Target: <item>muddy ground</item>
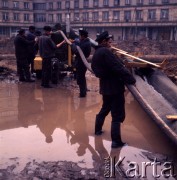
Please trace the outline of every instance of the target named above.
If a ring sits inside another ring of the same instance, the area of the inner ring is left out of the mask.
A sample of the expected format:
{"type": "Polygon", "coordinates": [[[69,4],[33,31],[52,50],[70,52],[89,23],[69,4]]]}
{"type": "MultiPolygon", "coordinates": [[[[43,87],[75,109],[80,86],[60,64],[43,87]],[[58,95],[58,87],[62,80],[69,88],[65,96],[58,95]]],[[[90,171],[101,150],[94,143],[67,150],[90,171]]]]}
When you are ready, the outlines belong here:
{"type": "MultiPolygon", "coordinates": [[[[18,79],[16,75],[16,63],[15,59],[11,60],[6,59],[2,59],[1,61],[0,59],[0,81],[5,80],[5,81],[9,81],[18,82],[18,79]]],[[[167,65],[165,65],[165,66],[162,70],[172,81],[173,82],[177,85],[177,60],[175,61],[169,61],[167,65]]]]}
{"type": "MultiPolygon", "coordinates": [[[[0,180],[28,180],[26,179],[33,180],[38,180],[42,179],[45,180],[49,179],[56,180],[60,179],[64,180],[77,179],[105,179],[104,174],[104,167],[99,165],[93,168],[81,168],[77,163],[69,161],[56,161],[38,162],[35,160],[31,161],[33,162],[28,162],[21,172],[19,173],[15,173],[14,171],[18,166],[18,156],[14,161],[16,162],[11,165],[10,164],[7,168],[1,169],[0,170],[0,180]]],[[[16,75],[16,61],[14,60],[1,60],[0,63],[0,81],[2,81],[8,83],[19,83],[18,78],[16,75]]],[[[177,63],[173,61],[173,63],[168,64],[166,68],[167,75],[171,75],[172,72],[176,73],[176,69],[177,63]]],[[[116,175],[117,179],[124,179],[124,177],[122,177],[118,174],[116,175]]],[[[158,157],[157,153],[156,155],[151,156],[158,157]]],[[[163,156],[162,159],[166,158],[168,157],[163,156]]],[[[72,88],[77,88],[76,86],[72,88]]]]}
{"type": "MultiPolygon", "coordinates": [[[[55,161],[47,162],[42,162],[40,163],[35,161],[27,163],[23,170],[19,173],[15,173],[13,170],[18,166],[18,157],[15,163],[11,165],[4,169],[0,169],[0,180],[26,180],[28,179],[32,180],[49,179],[56,180],[60,179],[64,180],[75,179],[105,179],[104,174],[104,169],[98,166],[90,169],[81,167],[76,164],[78,163],[67,161],[61,161],[53,162],[55,161]]],[[[6,46],[0,45],[0,49],[2,49],[1,53],[4,52],[4,54],[12,54],[10,58],[5,55],[0,59],[0,81],[11,83],[19,83],[16,74],[16,63],[15,58],[13,54],[14,50],[12,47],[12,41],[7,41],[6,46]]],[[[153,50],[153,53],[156,54],[160,53],[163,54],[175,54],[177,53],[174,47],[177,47],[176,42],[171,43],[166,49],[162,42],[159,46],[159,44],[151,42],[146,48],[144,45],[142,50],[141,50],[144,54],[148,54],[148,52],[153,50]]],[[[166,74],[173,82],[177,84],[177,61],[173,61],[168,63],[163,70],[166,74]]],[[[121,48],[128,51],[138,48],[142,47],[142,42],[135,46],[129,42],[125,42],[121,48]]],[[[118,179],[125,179],[122,177],[120,178],[120,175],[117,175],[118,179]]],[[[146,43],[148,42],[144,42],[144,44],[146,43]]]]}
{"type": "MultiPolygon", "coordinates": [[[[177,42],[175,41],[171,41],[163,40],[159,41],[142,39],[141,40],[134,42],[136,41],[123,41],[115,42],[114,40],[113,44],[114,46],[119,48],[130,53],[138,53],[138,56],[149,55],[177,55],[176,46],[177,48],[177,42]]],[[[1,38],[0,41],[0,61],[5,61],[0,63],[1,67],[5,63],[5,67],[9,67],[11,70],[11,68],[15,70],[13,66],[15,65],[15,60],[14,51],[15,53],[14,47],[14,43],[13,45],[14,38],[1,38]]],[[[172,61],[171,61],[167,64],[163,70],[168,77],[175,83],[177,84],[177,59],[172,61]]],[[[10,79],[14,76],[12,71],[12,77],[5,69],[3,73],[8,75],[8,79],[10,79]]],[[[2,75],[2,67],[0,71],[2,75]]],[[[0,77],[1,79],[4,77],[0,77]]]]}

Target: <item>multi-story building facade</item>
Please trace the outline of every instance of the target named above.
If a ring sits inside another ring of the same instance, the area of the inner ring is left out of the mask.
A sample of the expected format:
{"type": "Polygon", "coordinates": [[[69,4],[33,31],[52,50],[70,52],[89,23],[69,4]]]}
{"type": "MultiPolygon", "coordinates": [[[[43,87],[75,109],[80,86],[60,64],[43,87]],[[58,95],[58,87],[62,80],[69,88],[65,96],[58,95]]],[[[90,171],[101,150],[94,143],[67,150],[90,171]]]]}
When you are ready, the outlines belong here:
{"type": "Polygon", "coordinates": [[[90,37],[95,38],[97,33],[108,30],[110,34],[113,34],[115,40],[124,39],[132,39],[136,40],[141,38],[154,39],[160,39],[177,40],[177,0],[19,0],[0,0],[0,35],[9,35],[21,27],[24,28],[28,28],[28,26],[33,25],[40,30],[45,25],[53,25],[59,22],[65,24],[67,19],[66,18],[69,14],[70,18],[70,26],[76,29],[82,27],[86,28],[89,31],[90,37]]]}

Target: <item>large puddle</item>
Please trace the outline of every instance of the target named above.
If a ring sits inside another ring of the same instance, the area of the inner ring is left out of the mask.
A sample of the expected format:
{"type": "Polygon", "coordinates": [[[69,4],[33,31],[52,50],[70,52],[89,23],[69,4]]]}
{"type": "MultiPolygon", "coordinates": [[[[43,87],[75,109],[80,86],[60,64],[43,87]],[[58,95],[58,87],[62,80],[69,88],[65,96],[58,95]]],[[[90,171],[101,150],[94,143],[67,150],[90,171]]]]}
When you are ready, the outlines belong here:
{"type": "MultiPolygon", "coordinates": [[[[4,83],[0,83],[0,170],[10,165],[16,163],[17,167],[15,171],[21,171],[28,162],[36,161],[40,162],[45,161],[68,161],[77,162],[79,166],[90,168],[97,166],[103,166],[103,162],[109,155],[118,157],[124,158],[124,169],[127,167],[126,162],[135,162],[139,163],[152,161],[156,158],[160,161],[168,160],[175,161],[177,160],[176,148],[165,135],[147,115],[128,91],[125,92],[126,100],[126,118],[123,124],[122,133],[123,140],[129,144],[121,149],[111,150],[110,126],[111,116],[109,115],[106,119],[104,126],[105,133],[101,136],[97,137],[94,136],[94,126],[95,116],[102,104],[101,96],[98,92],[98,81],[95,77],[88,76],[88,87],[90,90],[86,98],[78,98],[78,89],[75,81],[67,77],[64,81],[55,88],[49,89],[41,89],[39,80],[35,83],[24,83],[20,84],[4,83]]],[[[152,174],[151,169],[149,169],[149,174],[152,174]]]]}

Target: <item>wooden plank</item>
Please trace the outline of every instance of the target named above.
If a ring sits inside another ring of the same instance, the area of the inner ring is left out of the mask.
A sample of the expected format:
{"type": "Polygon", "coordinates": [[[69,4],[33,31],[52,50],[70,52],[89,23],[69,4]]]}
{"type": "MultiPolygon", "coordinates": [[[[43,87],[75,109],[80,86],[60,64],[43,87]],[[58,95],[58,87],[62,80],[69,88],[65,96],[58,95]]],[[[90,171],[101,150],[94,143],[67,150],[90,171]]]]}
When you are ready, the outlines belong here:
{"type": "Polygon", "coordinates": [[[166,115],[166,118],[169,120],[177,120],[177,115],[166,115]]]}
{"type": "Polygon", "coordinates": [[[162,68],[160,66],[156,64],[145,60],[137,57],[129,54],[125,51],[123,51],[120,49],[116,48],[112,46],[111,48],[118,51],[118,53],[122,54],[135,59],[142,62],[146,63],[158,68],[162,68]]]}

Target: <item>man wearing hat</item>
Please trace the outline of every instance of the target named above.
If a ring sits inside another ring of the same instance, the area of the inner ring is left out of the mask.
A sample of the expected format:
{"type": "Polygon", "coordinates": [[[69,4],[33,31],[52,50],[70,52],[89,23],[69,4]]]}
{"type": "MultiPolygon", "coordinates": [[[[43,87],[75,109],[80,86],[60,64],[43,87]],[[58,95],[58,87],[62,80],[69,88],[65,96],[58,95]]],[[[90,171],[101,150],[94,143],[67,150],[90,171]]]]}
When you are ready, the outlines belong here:
{"type": "Polygon", "coordinates": [[[100,94],[102,94],[103,102],[102,107],[100,111],[96,116],[95,127],[95,135],[100,135],[103,133],[102,128],[106,116],[111,112],[112,119],[111,126],[111,135],[112,143],[111,148],[117,148],[122,146],[126,143],[122,142],[120,128],[121,124],[125,118],[125,105],[124,107],[125,101],[124,94],[125,88],[125,84],[135,84],[136,80],[134,78],[125,66],[121,62],[121,61],[118,57],[114,55],[110,49],[112,36],[106,31],[97,36],[96,40],[98,43],[98,45],[93,56],[91,66],[95,74],[100,80],[100,94]]]}
{"type": "Polygon", "coordinates": [[[17,72],[19,76],[19,81],[24,82],[35,82],[33,81],[35,80],[31,79],[31,75],[29,70],[30,68],[28,62],[28,46],[34,44],[35,41],[29,41],[27,40],[25,35],[25,31],[24,29],[20,29],[18,32],[18,33],[14,40],[15,49],[15,53],[17,62],[17,72]]]}
{"type": "MultiPolygon", "coordinates": [[[[78,52],[77,51],[75,60],[76,62],[76,75],[77,83],[79,86],[80,92],[80,96],[78,97],[86,97],[87,91],[86,78],[85,76],[87,68],[85,66],[78,52]]],[[[88,58],[91,52],[91,45],[90,41],[88,37],[88,32],[86,30],[82,29],[80,29],[79,32],[79,41],[80,39],[79,43],[77,43],[78,45],[81,49],[82,50],[85,57],[88,58]]]]}
{"type": "MultiPolygon", "coordinates": [[[[63,44],[59,49],[58,47],[55,51],[55,57],[61,62],[67,62],[68,56],[68,47],[67,43],[63,43],[63,44]]],[[[55,44],[57,44],[65,41],[64,40],[64,39],[60,32],[55,32],[51,34],[51,38],[55,44]]],[[[63,30],[62,27],[63,26],[59,23],[57,23],[56,25],[55,23],[54,30],[55,31],[59,31],[63,30]]],[[[64,33],[66,34],[65,31],[64,33]]]]}
{"type": "Polygon", "coordinates": [[[62,42],[56,45],[55,44],[52,40],[50,36],[52,29],[50,26],[44,26],[43,31],[44,29],[44,33],[43,35],[39,37],[39,43],[38,41],[39,47],[39,53],[42,58],[42,81],[41,86],[45,88],[51,88],[50,84],[51,76],[51,62],[53,57],[55,57],[55,52],[56,48],[60,47],[62,44],[62,42]]]}

